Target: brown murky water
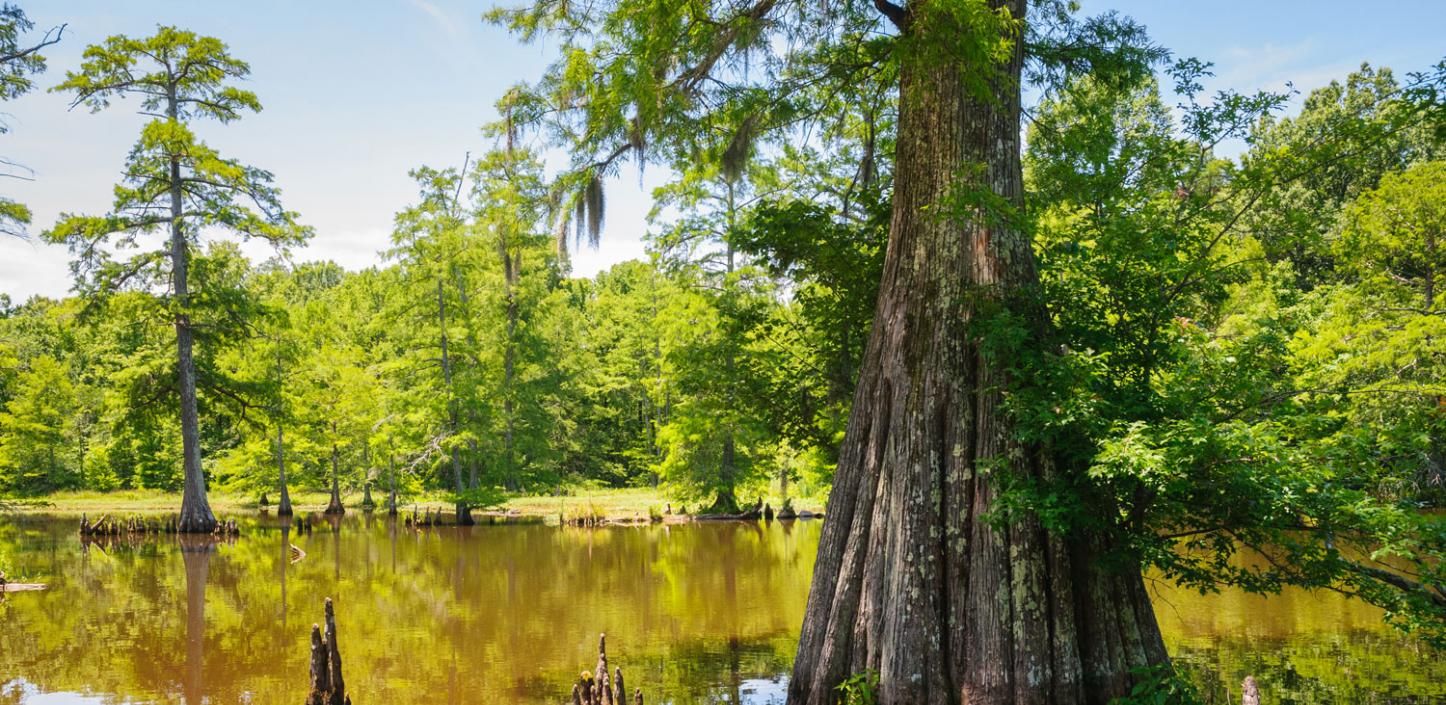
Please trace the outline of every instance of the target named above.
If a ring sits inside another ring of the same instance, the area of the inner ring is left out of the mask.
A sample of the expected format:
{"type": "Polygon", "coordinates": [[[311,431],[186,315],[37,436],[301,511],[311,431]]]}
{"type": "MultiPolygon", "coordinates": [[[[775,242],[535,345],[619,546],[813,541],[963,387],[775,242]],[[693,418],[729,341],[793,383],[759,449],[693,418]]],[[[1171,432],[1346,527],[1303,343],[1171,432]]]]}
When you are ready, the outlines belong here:
{"type": "MultiPolygon", "coordinates": [[[[414,532],[380,517],[352,516],[307,535],[256,522],[233,542],[183,549],[174,538],[82,548],[72,518],[12,517],[0,522],[0,549],[14,573],[50,583],[49,591],[13,594],[0,606],[0,704],[139,703],[299,703],[306,693],[308,634],[326,596],[335,598],[348,688],[356,705],[562,703],[575,675],[594,661],[597,633],[608,632],[610,661],[623,667],[630,686],[642,687],[649,703],[780,703],[803,612],[820,523],[723,523],[591,530],[536,526],[448,528],[414,532]],[[306,551],[305,559],[291,563],[290,544],[306,551]]],[[[1331,594],[1290,593],[1265,599],[1236,593],[1206,597],[1158,586],[1157,610],[1175,659],[1203,685],[1211,702],[1238,702],[1238,682],[1248,672],[1261,681],[1269,703],[1446,703],[1446,659],[1381,627],[1377,611],[1331,594]]]]}

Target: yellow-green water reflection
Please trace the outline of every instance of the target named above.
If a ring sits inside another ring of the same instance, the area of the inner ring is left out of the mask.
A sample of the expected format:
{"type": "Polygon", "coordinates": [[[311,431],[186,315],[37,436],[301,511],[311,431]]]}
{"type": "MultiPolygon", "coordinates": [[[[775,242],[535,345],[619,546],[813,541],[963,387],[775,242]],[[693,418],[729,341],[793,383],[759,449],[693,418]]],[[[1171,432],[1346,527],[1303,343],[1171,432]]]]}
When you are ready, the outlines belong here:
{"type": "MultiPolygon", "coordinates": [[[[335,598],[348,687],[357,705],[424,703],[561,703],[573,676],[595,659],[596,633],[608,632],[610,660],[624,667],[630,685],[643,687],[649,702],[770,702],[789,667],[801,622],[820,524],[715,524],[586,530],[538,526],[445,528],[416,533],[380,518],[349,517],[335,530],[323,523],[310,535],[256,523],[233,543],[181,547],[174,539],[82,548],[72,520],[21,517],[0,524],[0,547],[13,567],[52,586],[47,592],[13,594],[0,608],[0,703],[145,702],[174,703],[295,703],[306,693],[308,632],[326,595],[335,598]],[[304,560],[290,563],[290,543],[307,552],[304,560]]],[[[1267,599],[1234,594],[1206,597],[1161,588],[1157,608],[1172,651],[1220,703],[1246,673],[1253,673],[1276,695],[1267,702],[1437,702],[1446,697],[1446,670],[1432,655],[1383,629],[1373,609],[1337,598],[1294,593],[1267,599]]]]}

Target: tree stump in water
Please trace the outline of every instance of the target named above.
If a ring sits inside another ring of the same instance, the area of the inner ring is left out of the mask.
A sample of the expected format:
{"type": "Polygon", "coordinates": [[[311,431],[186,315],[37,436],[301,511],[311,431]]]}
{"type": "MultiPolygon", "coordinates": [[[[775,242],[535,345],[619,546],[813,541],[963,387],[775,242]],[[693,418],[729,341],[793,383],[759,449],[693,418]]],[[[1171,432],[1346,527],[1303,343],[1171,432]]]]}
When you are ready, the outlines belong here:
{"type": "MultiPolygon", "coordinates": [[[[572,689],[572,705],[629,705],[621,667],[616,668],[612,677],[609,676],[607,659],[605,649],[605,634],[600,634],[598,660],[593,672],[584,671],[572,689]]],[[[642,689],[635,689],[633,705],[643,705],[642,689]]]]}
{"type": "Polygon", "coordinates": [[[350,705],[350,699],[346,694],[339,653],[333,605],[329,597],[325,601],[324,615],[325,629],[324,635],[320,626],[313,623],[311,638],[310,667],[310,691],[305,705],[350,705]]]}
{"type": "Polygon", "coordinates": [[[1242,705],[1260,705],[1260,698],[1257,686],[1253,676],[1247,676],[1242,683],[1242,705]]]}

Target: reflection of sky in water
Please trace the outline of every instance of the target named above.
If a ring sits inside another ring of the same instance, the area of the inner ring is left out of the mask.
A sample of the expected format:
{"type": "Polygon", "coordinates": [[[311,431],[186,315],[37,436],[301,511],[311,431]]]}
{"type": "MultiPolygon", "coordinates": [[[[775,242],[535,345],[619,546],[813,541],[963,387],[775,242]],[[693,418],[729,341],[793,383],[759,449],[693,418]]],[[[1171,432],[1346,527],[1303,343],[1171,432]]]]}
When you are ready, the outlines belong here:
{"type": "Polygon", "coordinates": [[[127,698],[119,699],[108,696],[94,696],[70,692],[42,693],[38,687],[22,678],[7,682],[0,682],[0,702],[21,702],[30,705],[128,705],[141,702],[127,698]]]}
{"type": "MultiPolygon", "coordinates": [[[[252,524],[239,539],[202,552],[181,553],[173,539],[82,548],[74,533],[75,520],[11,517],[0,523],[0,551],[23,574],[51,584],[50,591],[12,595],[0,609],[0,688],[0,705],[88,705],[138,703],[209,705],[301,702],[307,687],[308,634],[325,597],[335,597],[348,687],[358,705],[469,705],[482,702],[561,704],[580,671],[596,662],[597,633],[607,632],[610,665],[623,667],[629,691],[642,687],[647,703],[783,705],[821,523],[717,524],[590,530],[537,526],[450,528],[413,532],[376,517],[349,516],[334,529],[323,523],[310,535],[252,524]],[[307,552],[302,561],[291,563],[291,544],[307,552]]],[[[1446,660],[1382,627],[1379,611],[1335,594],[1291,591],[1270,598],[1234,592],[1208,596],[1150,581],[1162,631],[1178,665],[1203,685],[1207,703],[1239,703],[1239,682],[1254,674],[1270,703],[1446,703],[1446,660]]]]}
{"type": "Polygon", "coordinates": [[[753,679],[745,680],[741,686],[742,702],[746,705],[784,705],[787,696],[788,678],[785,676],[774,679],[753,679]]]}

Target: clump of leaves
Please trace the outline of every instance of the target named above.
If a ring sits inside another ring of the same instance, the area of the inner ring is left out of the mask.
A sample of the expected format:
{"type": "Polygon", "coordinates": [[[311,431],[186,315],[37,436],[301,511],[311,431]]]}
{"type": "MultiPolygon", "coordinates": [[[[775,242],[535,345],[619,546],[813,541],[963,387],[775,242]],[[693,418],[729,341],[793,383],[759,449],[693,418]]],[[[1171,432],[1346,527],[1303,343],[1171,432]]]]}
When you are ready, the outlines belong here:
{"type": "Polygon", "coordinates": [[[1131,670],[1137,680],[1129,695],[1111,700],[1111,705],[1202,705],[1204,701],[1199,691],[1194,684],[1177,673],[1167,664],[1157,664],[1131,670]]]}
{"type": "Polygon", "coordinates": [[[878,700],[878,691],[879,677],[877,671],[867,670],[859,673],[852,674],[836,687],[839,694],[838,702],[842,705],[874,705],[878,700]]]}

